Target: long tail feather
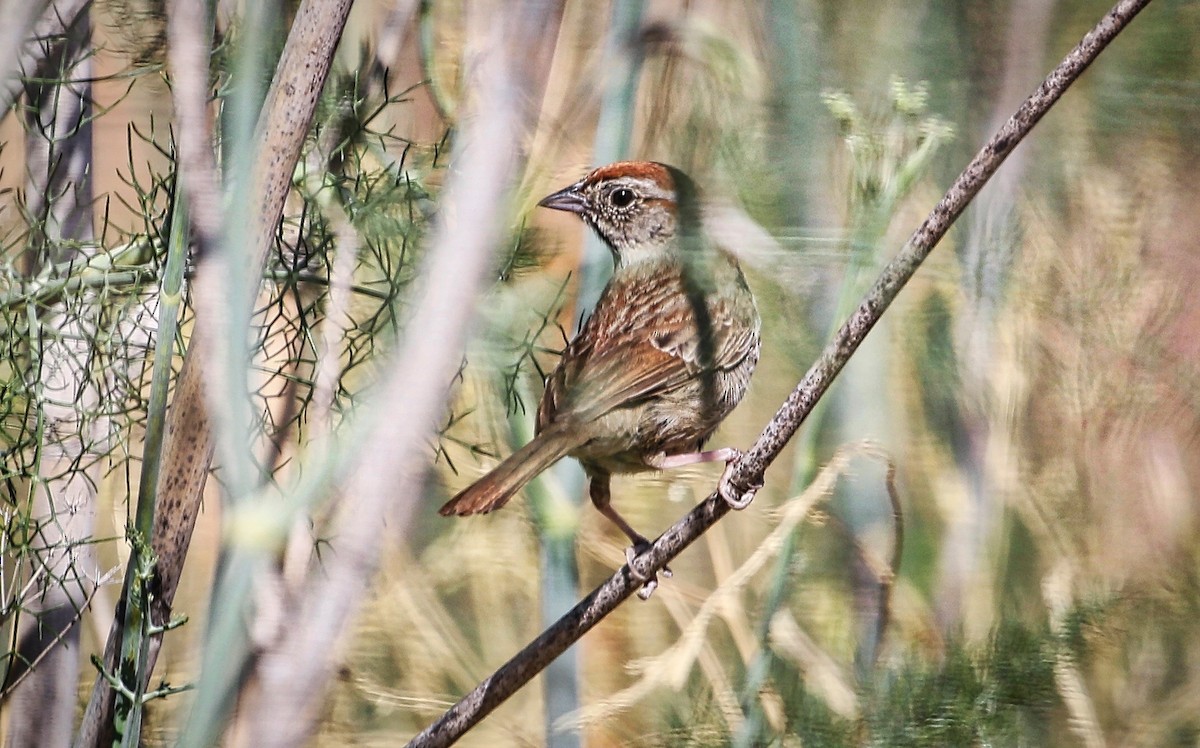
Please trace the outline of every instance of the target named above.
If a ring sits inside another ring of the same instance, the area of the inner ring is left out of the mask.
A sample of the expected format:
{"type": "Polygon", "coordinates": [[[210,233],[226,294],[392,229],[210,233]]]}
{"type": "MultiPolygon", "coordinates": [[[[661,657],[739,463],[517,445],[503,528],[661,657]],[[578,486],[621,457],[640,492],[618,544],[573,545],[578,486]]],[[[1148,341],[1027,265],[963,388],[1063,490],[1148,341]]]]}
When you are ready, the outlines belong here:
{"type": "Polygon", "coordinates": [[[579,438],[571,435],[564,429],[552,429],[539,434],[529,443],[515,452],[489,473],[459,493],[439,509],[439,514],[446,516],[454,515],[463,516],[489,512],[501,507],[533,478],[580,444],[579,438]]]}

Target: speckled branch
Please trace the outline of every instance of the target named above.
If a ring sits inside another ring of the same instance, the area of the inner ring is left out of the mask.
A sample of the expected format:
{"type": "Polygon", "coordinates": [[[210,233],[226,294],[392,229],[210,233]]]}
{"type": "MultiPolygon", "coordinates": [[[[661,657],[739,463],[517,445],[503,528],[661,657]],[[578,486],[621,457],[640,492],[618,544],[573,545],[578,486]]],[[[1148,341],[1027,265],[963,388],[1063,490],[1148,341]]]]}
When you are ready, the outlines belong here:
{"type": "MultiPolygon", "coordinates": [[[[734,465],[730,483],[741,490],[761,482],[766,468],[774,461],[881,316],[941,238],[1003,162],[1075,80],[1150,0],[1122,0],[1086,35],[976,155],[883,273],[845,324],[839,330],[748,452],[734,465]]],[[[445,746],[453,743],[641,587],[626,567],[622,568],[411,741],[410,747],[445,746]]],[[[731,509],[715,492],[659,537],[637,560],[642,578],[670,561],[731,509]]]]}

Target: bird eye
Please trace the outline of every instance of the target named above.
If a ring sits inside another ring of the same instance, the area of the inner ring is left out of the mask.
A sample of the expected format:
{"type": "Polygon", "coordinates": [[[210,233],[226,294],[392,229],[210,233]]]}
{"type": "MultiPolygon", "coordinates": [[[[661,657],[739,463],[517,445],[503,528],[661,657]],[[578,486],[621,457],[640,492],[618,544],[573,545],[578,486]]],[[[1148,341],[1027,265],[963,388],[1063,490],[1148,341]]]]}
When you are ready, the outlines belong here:
{"type": "Polygon", "coordinates": [[[625,188],[618,188],[611,193],[609,199],[612,204],[618,208],[623,208],[627,207],[633,203],[636,197],[635,193],[631,189],[625,188]]]}

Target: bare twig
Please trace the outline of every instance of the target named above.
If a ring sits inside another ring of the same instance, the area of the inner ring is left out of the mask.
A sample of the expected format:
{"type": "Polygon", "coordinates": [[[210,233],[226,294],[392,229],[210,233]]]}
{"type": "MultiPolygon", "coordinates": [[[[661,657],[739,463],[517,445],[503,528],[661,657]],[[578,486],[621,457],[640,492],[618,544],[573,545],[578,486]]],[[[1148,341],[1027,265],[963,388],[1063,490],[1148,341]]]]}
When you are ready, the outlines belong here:
{"type": "Polygon", "coordinates": [[[899,495],[895,484],[896,466],[890,455],[877,443],[868,440],[861,445],[862,454],[881,463],[885,469],[884,487],[892,520],[892,544],[887,559],[882,558],[862,542],[848,523],[836,515],[831,514],[825,520],[825,524],[838,532],[846,541],[855,555],[857,561],[875,583],[876,589],[869,607],[873,612],[872,638],[865,651],[869,653],[865,660],[867,666],[873,667],[878,660],[891,621],[892,603],[895,581],[898,577],[903,553],[904,533],[904,519],[899,495]]]}
{"type": "MultiPolygon", "coordinates": [[[[714,622],[736,607],[746,589],[761,577],[766,565],[787,551],[791,538],[802,524],[812,519],[814,511],[832,495],[839,481],[848,474],[852,460],[858,456],[881,457],[875,445],[865,442],[842,446],[819,471],[800,494],[785,500],[770,516],[774,523],[770,532],[758,542],[755,549],[738,567],[722,577],[719,584],[696,609],[687,611],[687,620],[679,621],[679,634],[666,650],[632,664],[629,669],[639,674],[638,678],[630,685],[618,692],[597,700],[556,724],[556,730],[579,729],[641,702],[658,687],[665,686],[677,692],[682,690],[692,671],[702,660],[707,631],[714,622]]],[[[735,733],[743,714],[734,697],[729,721],[735,733]]]]}
{"type": "MultiPolygon", "coordinates": [[[[39,652],[32,661],[20,663],[21,670],[4,682],[0,688],[0,703],[4,703],[7,698],[37,667],[66,637],[71,630],[68,626],[49,632],[48,645],[39,652]]],[[[99,593],[103,585],[108,584],[116,575],[119,568],[115,567],[93,581],[82,604],[76,609],[70,612],[70,627],[76,625],[89,610],[95,598],[99,593]]],[[[15,671],[11,669],[5,674],[6,678],[15,671]]],[[[36,576],[31,582],[38,581],[36,576]]]]}
{"type": "MultiPolygon", "coordinates": [[[[1096,57],[1150,0],[1122,0],[1083,38],[977,154],[894,259],[767,426],[752,448],[732,467],[731,484],[742,491],[761,482],[766,468],[779,454],[880,317],[948,229],[1011,152],[1096,57]]],[[[622,568],[411,741],[410,746],[448,746],[545,667],[642,586],[626,566],[622,568]]],[[[715,492],[659,537],[637,561],[640,579],[665,565],[731,509],[715,492]]]]}
{"type": "Polygon", "coordinates": [[[896,580],[899,574],[904,548],[905,529],[903,513],[895,483],[896,469],[895,462],[888,458],[885,482],[893,519],[893,543],[886,578],[881,579],[878,631],[875,649],[875,659],[878,660],[891,619],[893,596],[896,580]]]}

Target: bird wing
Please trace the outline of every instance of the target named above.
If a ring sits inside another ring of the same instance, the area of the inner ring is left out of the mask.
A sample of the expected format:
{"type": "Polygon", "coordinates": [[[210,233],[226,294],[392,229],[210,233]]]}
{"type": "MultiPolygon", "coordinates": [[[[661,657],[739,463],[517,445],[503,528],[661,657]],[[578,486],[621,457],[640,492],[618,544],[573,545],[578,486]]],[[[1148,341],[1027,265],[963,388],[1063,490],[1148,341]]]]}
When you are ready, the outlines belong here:
{"type": "Polygon", "coordinates": [[[565,349],[558,368],[551,374],[539,412],[539,428],[543,428],[556,416],[569,416],[584,423],[607,413],[671,391],[698,378],[738,366],[755,347],[757,324],[745,324],[726,300],[688,296],[679,277],[627,290],[638,294],[637,303],[632,303],[620,287],[609,289],[577,337],[565,349]]]}

